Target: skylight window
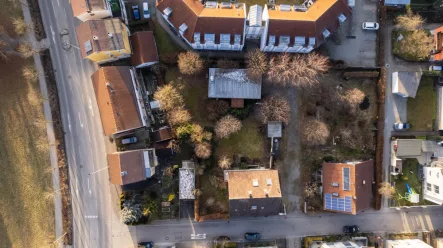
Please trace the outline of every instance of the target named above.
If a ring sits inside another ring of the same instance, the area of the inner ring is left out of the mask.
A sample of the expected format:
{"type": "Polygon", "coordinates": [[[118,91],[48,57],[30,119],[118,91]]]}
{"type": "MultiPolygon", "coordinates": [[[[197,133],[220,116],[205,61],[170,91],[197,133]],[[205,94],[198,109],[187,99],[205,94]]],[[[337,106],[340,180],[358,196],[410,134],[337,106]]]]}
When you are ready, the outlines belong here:
{"type": "Polygon", "coordinates": [[[343,189],[347,191],[351,190],[350,189],[350,168],[343,168],[343,189]]]}
{"type": "Polygon", "coordinates": [[[323,37],[326,38],[330,36],[332,34],[327,30],[329,29],[324,29],[322,32],[323,37]]]}
{"type": "Polygon", "coordinates": [[[269,36],[269,45],[273,46],[275,43],[275,38],[277,38],[273,35],[269,36]]]}
{"type": "Polygon", "coordinates": [[[340,16],[338,18],[340,23],[341,23],[345,22],[347,18],[346,17],[344,14],[340,14],[340,16]]]}
{"type": "Polygon", "coordinates": [[[283,46],[288,46],[290,41],[290,37],[288,36],[280,36],[279,39],[279,46],[285,47],[283,46]]]}
{"type": "Polygon", "coordinates": [[[295,45],[300,46],[301,46],[305,45],[306,41],[305,37],[303,36],[296,36],[295,39],[295,45]]]}

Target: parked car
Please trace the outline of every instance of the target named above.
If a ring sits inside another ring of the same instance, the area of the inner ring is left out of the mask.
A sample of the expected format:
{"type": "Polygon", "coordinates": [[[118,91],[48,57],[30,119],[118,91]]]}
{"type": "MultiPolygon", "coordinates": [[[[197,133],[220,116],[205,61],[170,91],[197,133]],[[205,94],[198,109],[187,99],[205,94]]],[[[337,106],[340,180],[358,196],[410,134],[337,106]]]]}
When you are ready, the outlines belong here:
{"type": "Polygon", "coordinates": [[[260,233],[245,233],[245,239],[251,241],[255,241],[260,240],[261,236],[260,233]]]}
{"type": "Polygon", "coordinates": [[[145,2],[143,4],[143,16],[145,19],[150,18],[150,14],[148,4],[149,3],[145,2]]]}
{"type": "Polygon", "coordinates": [[[132,8],[134,19],[135,20],[140,20],[139,6],[137,5],[133,5],[132,8]]]}
{"type": "Polygon", "coordinates": [[[410,123],[395,123],[394,125],[394,129],[397,130],[406,130],[410,129],[411,125],[410,123]]]}
{"type": "Polygon", "coordinates": [[[379,24],[374,22],[365,22],[362,24],[362,28],[366,30],[378,30],[379,28],[379,24]]]}
{"type": "Polygon", "coordinates": [[[442,71],[442,66],[431,65],[430,67],[429,65],[429,71],[442,71]]]}
{"type": "Polygon", "coordinates": [[[122,139],[122,144],[125,145],[130,144],[137,143],[138,140],[137,137],[130,137],[122,139]]]}
{"type": "Polygon", "coordinates": [[[359,227],[356,225],[352,225],[354,226],[344,226],[343,229],[343,233],[348,234],[354,234],[360,231],[359,227]]]}
{"type": "Polygon", "coordinates": [[[149,241],[150,242],[142,242],[138,243],[138,247],[141,248],[153,248],[154,246],[153,242],[149,241]]]}

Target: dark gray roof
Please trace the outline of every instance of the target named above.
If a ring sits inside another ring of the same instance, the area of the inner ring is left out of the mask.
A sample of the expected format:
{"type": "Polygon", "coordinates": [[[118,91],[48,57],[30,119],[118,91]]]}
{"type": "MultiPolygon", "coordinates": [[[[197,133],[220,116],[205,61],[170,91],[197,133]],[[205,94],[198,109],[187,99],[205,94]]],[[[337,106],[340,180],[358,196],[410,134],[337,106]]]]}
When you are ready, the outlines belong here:
{"type": "Polygon", "coordinates": [[[230,215],[232,217],[249,216],[253,217],[258,216],[268,216],[277,215],[283,212],[282,205],[282,198],[251,198],[249,199],[235,199],[229,201],[230,215]],[[253,209],[253,206],[256,206],[256,209],[253,209]]]}
{"type": "Polygon", "coordinates": [[[245,69],[231,69],[209,68],[209,81],[208,94],[209,98],[223,98],[246,99],[261,99],[261,88],[262,80],[260,79],[255,81],[248,77],[247,73],[245,69]]]}

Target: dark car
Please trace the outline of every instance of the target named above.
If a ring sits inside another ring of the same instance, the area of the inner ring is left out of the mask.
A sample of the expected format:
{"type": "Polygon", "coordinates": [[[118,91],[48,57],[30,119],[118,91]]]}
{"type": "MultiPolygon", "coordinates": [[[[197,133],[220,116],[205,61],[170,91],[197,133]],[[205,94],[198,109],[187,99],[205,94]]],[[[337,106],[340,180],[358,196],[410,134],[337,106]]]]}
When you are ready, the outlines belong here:
{"type": "Polygon", "coordinates": [[[153,242],[142,242],[138,244],[138,247],[141,248],[153,248],[154,246],[153,242]]]}
{"type": "Polygon", "coordinates": [[[140,20],[140,16],[139,7],[138,5],[136,5],[132,6],[132,7],[134,18],[134,20],[140,20]]]}
{"type": "Polygon", "coordinates": [[[352,225],[354,226],[344,226],[343,229],[343,233],[348,234],[354,234],[360,231],[359,227],[356,225],[352,225]]]}
{"type": "Polygon", "coordinates": [[[260,233],[245,233],[245,239],[248,240],[253,241],[260,240],[261,237],[260,233]]]}

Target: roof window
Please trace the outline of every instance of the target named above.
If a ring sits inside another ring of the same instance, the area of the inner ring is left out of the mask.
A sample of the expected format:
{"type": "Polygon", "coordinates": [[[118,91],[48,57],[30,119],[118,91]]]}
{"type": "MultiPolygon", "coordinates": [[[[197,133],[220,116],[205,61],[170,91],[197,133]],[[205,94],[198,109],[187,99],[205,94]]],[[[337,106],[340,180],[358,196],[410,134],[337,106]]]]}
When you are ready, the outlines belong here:
{"type": "Polygon", "coordinates": [[[179,28],[180,33],[183,34],[188,28],[188,27],[184,22],[179,28]]]}
{"type": "Polygon", "coordinates": [[[323,37],[326,38],[330,36],[331,34],[328,29],[324,29],[322,32],[323,37]]]}
{"type": "Polygon", "coordinates": [[[280,11],[284,12],[288,12],[291,11],[291,6],[286,4],[281,4],[280,7],[280,11]]]}
{"type": "Polygon", "coordinates": [[[239,34],[235,34],[234,37],[234,44],[235,44],[239,45],[241,41],[241,35],[239,34]]]}
{"type": "Polygon", "coordinates": [[[215,34],[211,33],[206,34],[205,32],[204,37],[205,42],[210,43],[214,43],[215,39],[215,34]]]}
{"type": "Polygon", "coordinates": [[[272,45],[272,47],[275,43],[275,37],[276,36],[273,35],[269,36],[269,45],[272,45]]]}
{"type": "Polygon", "coordinates": [[[258,179],[253,179],[252,183],[254,187],[258,187],[259,186],[258,179]]]}
{"type": "Polygon", "coordinates": [[[288,36],[280,36],[279,39],[279,46],[284,47],[289,45],[290,41],[290,37],[288,36]]]}
{"type": "Polygon", "coordinates": [[[163,11],[166,16],[169,17],[170,17],[170,16],[172,13],[172,9],[169,7],[168,7],[163,11]]]}
{"type": "Polygon", "coordinates": [[[340,23],[341,23],[345,22],[347,18],[346,17],[344,14],[340,14],[338,18],[340,23]]]}
{"type": "Polygon", "coordinates": [[[272,180],[273,179],[269,178],[267,180],[266,178],[267,185],[270,186],[272,185],[272,180]]]}
{"type": "Polygon", "coordinates": [[[194,42],[199,43],[200,43],[201,39],[200,33],[199,32],[195,32],[194,35],[194,42]]]}
{"type": "Polygon", "coordinates": [[[295,39],[295,45],[300,46],[301,46],[305,45],[306,41],[305,36],[296,36],[295,39]]]}

